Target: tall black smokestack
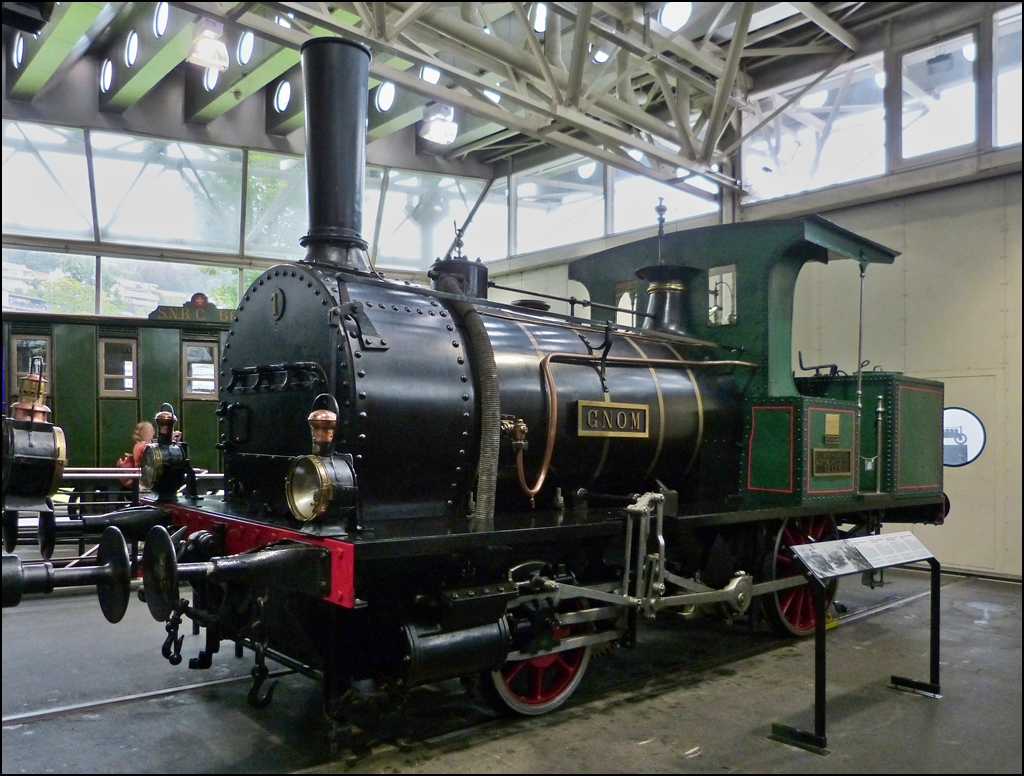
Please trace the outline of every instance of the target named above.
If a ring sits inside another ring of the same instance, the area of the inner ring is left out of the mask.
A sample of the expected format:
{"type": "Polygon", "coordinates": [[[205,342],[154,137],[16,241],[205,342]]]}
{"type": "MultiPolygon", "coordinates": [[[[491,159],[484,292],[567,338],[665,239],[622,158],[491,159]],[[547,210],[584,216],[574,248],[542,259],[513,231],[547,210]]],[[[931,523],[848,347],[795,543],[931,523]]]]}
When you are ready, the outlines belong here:
{"type": "Polygon", "coordinates": [[[366,256],[367,244],[361,235],[365,161],[369,51],[359,43],[332,37],[311,39],[302,45],[301,52],[305,96],[305,152],[308,197],[309,231],[300,241],[306,252],[305,260],[360,271],[368,271],[366,256]]]}

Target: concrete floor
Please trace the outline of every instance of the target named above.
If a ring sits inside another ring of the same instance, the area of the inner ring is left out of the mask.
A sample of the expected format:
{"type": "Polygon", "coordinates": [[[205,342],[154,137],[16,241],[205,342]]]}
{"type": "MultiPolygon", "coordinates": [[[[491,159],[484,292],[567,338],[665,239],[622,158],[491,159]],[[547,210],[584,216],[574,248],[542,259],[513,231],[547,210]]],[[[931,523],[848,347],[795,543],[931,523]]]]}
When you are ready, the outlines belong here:
{"type": "MultiPolygon", "coordinates": [[[[456,682],[416,690],[392,736],[361,757],[331,757],[316,684],[298,676],[283,677],[271,708],[260,713],[245,705],[246,681],[251,659],[237,660],[227,648],[206,673],[171,666],[158,654],[165,632],[136,600],[123,623],[107,626],[93,598],[79,595],[28,601],[3,613],[3,772],[428,772],[950,772],[1021,772],[1021,585],[947,575],[942,588],[942,699],[936,700],[887,688],[890,673],[927,680],[929,600],[927,574],[890,569],[885,588],[870,590],[848,577],[839,591],[849,615],[828,637],[828,755],[823,757],[768,740],[771,721],[811,730],[813,723],[813,640],[794,642],[707,620],[682,622],[671,616],[643,629],[636,650],[615,650],[592,662],[577,694],[562,710],[538,719],[501,718],[456,682]],[[218,685],[21,720],[17,715],[213,680],[226,680],[218,685]]],[[[188,635],[183,654],[195,655],[202,639],[188,635]]]]}

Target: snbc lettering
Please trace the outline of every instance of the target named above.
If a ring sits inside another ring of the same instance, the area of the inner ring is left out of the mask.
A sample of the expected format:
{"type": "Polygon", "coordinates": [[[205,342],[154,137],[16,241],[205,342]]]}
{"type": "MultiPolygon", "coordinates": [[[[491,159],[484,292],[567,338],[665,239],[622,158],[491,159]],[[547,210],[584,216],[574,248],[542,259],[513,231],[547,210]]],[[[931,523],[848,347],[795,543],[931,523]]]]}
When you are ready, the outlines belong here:
{"type": "Polygon", "coordinates": [[[578,434],[582,436],[647,438],[649,434],[648,428],[649,410],[648,405],[642,405],[590,402],[580,401],[579,405],[578,420],[578,434]]]}

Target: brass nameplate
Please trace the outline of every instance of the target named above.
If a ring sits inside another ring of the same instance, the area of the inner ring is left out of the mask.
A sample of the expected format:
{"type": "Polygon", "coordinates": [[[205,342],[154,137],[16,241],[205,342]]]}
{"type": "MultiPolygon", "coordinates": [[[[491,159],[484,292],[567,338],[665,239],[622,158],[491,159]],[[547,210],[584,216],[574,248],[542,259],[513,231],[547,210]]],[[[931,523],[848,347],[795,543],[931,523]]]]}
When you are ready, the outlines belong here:
{"type": "Polygon", "coordinates": [[[812,475],[816,477],[847,476],[852,475],[852,449],[823,449],[815,448],[813,452],[812,475]]]}
{"type": "Polygon", "coordinates": [[[649,438],[649,405],[578,401],[578,435],[582,437],[614,437],[649,438]]]}
{"type": "Polygon", "coordinates": [[[841,416],[837,413],[825,413],[825,420],[824,443],[830,446],[838,446],[840,443],[840,424],[841,416]]]}

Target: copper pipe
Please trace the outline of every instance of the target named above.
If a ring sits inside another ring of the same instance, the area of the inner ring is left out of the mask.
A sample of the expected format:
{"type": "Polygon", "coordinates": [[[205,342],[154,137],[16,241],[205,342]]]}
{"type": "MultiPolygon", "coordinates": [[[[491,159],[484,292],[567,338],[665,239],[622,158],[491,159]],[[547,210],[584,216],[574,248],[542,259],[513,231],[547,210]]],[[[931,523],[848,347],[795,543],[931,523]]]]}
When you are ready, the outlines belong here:
{"type": "Polygon", "coordinates": [[[756,363],[734,360],[719,360],[713,361],[693,360],[647,359],[624,357],[604,357],[597,355],[557,352],[545,355],[540,364],[547,388],[547,411],[548,419],[544,453],[539,473],[533,487],[529,486],[526,481],[523,450],[518,450],[516,454],[516,468],[520,486],[524,494],[532,500],[541,490],[549,472],[556,439],[558,414],[557,389],[550,368],[551,362],[591,364],[602,363],[647,368],[654,366],[670,368],[680,368],[710,366],[725,366],[758,369],[756,363]]]}

